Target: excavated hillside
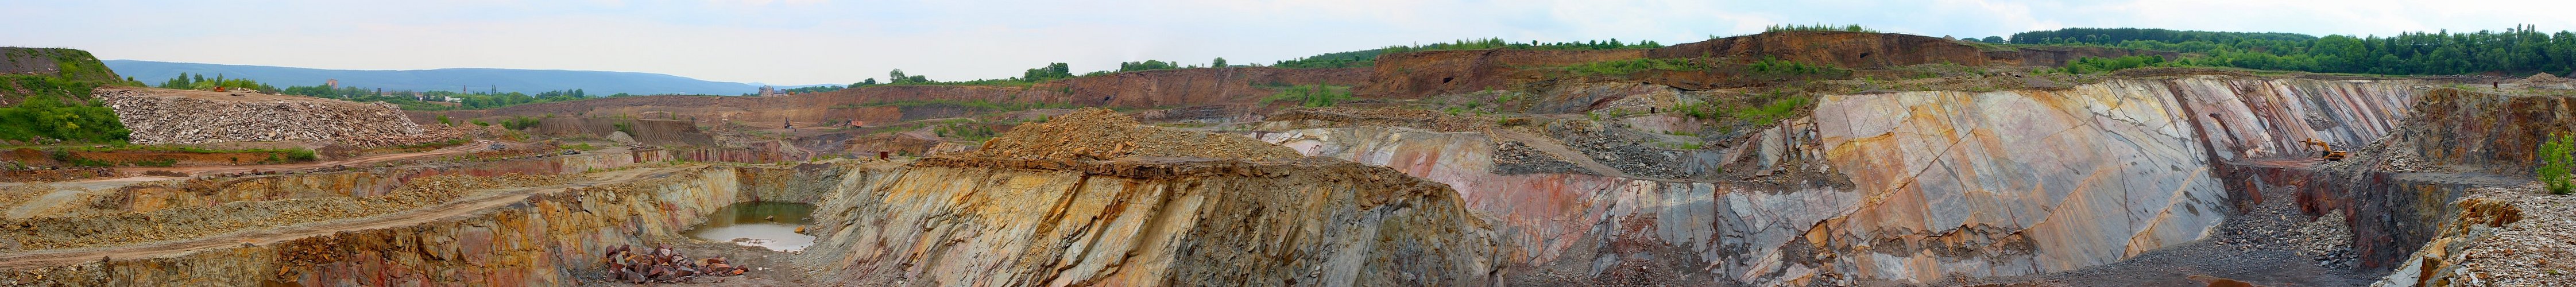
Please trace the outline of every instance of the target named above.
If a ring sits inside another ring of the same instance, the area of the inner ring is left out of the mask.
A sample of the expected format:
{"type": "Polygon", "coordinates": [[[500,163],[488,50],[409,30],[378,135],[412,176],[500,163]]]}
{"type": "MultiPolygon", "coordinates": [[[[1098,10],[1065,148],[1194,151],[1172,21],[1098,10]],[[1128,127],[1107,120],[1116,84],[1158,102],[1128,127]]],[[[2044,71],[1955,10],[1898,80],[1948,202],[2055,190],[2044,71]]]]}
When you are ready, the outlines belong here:
{"type": "Polygon", "coordinates": [[[130,213],[0,220],[0,238],[14,253],[0,255],[0,285],[446,285],[568,285],[605,280],[602,246],[678,244],[691,252],[733,253],[678,235],[719,207],[748,200],[818,204],[809,233],[822,238],[802,254],[756,255],[767,268],[733,281],[762,285],[803,285],[789,282],[833,282],[854,285],[1044,285],[1085,284],[1160,285],[1490,285],[1500,265],[1493,236],[1481,219],[1468,212],[1447,187],[1387,169],[1338,160],[1298,156],[1290,149],[1239,137],[1147,127],[1108,110],[1087,110],[1000,137],[1018,146],[947,155],[908,163],[847,161],[813,164],[733,165],[640,165],[673,155],[664,152],[606,153],[532,160],[545,169],[496,181],[454,176],[406,180],[423,172],[324,173],[285,180],[208,183],[256,190],[197,195],[198,184],[140,186],[101,196],[152,205],[112,205],[130,213]],[[173,221],[220,222],[208,225],[172,225],[173,221]],[[403,187],[383,190],[388,179],[403,187]]]}
{"type": "MultiPolygon", "coordinates": [[[[2576,92],[2560,77],[2382,77],[2163,67],[2085,74],[2036,71],[2077,58],[2171,53],[2102,48],[1994,46],[1912,35],[1782,31],[1651,49],[1427,51],[1381,55],[1372,69],[1161,69],[1070,79],[1027,86],[885,86],[779,97],[621,97],[474,111],[412,112],[411,119],[517,120],[530,126],[491,140],[386,158],[437,158],[303,164],[291,169],[0,185],[0,285],[607,285],[634,279],[732,286],[1243,286],[2334,286],[2565,285],[2576,283],[2571,196],[2540,193],[2533,169],[2548,135],[2576,131],[2576,92]],[[751,217],[726,210],[751,203],[803,205],[774,229],[813,243],[791,252],[740,246],[773,239],[696,237],[718,223],[751,217]],[[757,267],[738,277],[611,271],[636,257],[609,257],[622,247],[643,247],[757,267]],[[1568,64],[1639,60],[1688,61],[1682,70],[1646,70],[1617,75],[1573,73],[1568,64]],[[1352,90],[1359,98],[1266,99],[1286,86],[1318,84],[1352,90]],[[1827,68],[1784,77],[1751,69],[1781,63],[1827,68]],[[2329,162],[2314,141],[2351,156],[2329,162]]],[[[386,120],[391,112],[340,115],[329,103],[281,102],[246,94],[242,103],[291,123],[386,120]]]]}
{"type": "Polygon", "coordinates": [[[2132,274],[2119,282],[2192,285],[2191,276],[2215,275],[2265,284],[2342,285],[2397,266],[2459,210],[2441,207],[2470,188],[2512,186],[2528,180],[2480,173],[2527,169],[2534,137],[2469,134],[2481,131],[2546,130],[2544,96],[2464,106],[2440,79],[2323,80],[2215,74],[2105,80],[2061,89],[1981,92],[1921,91],[1822,96],[1813,113],[1737,137],[1749,142],[1711,149],[1639,148],[1633,141],[1669,140],[1671,136],[1623,131],[1648,128],[1664,115],[1627,115],[1604,127],[1575,120],[1543,121],[1480,131],[1441,131],[1395,126],[1268,125],[1248,135],[1313,154],[1391,167],[1457,188],[1471,208],[1495,217],[1513,282],[1543,284],[1728,282],[1755,285],[1923,284],[1984,281],[2093,285],[2050,278],[2085,272],[2132,274]],[[2394,140],[2441,139],[2422,146],[2473,152],[2422,151],[2417,159],[2480,168],[2432,173],[2401,171],[2330,176],[2301,141],[2317,138],[2343,148],[2383,141],[2417,121],[2446,128],[2415,128],[2394,140]],[[2294,244],[2202,241],[2236,233],[2291,232],[2230,221],[2280,205],[2302,226],[2339,226],[2351,235],[2299,240],[2343,248],[2304,253],[2277,250],[2294,244]],[[2258,266],[2277,264],[2343,266],[2354,269],[2299,269],[2260,274],[2258,266]],[[2132,260],[2205,260],[2206,265],[2167,263],[2126,263],[2132,260]],[[2328,215],[2345,221],[2305,223],[2328,215]]]}
{"type": "Polygon", "coordinates": [[[1565,81],[1582,81],[1553,68],[1593,62],[1645,59],[1685,60],[1718,68],[1685,71],[1651,72],[1629,81],[1696,90],[1770,85],[1782,80],[1745,72],[1741,66],[1764,58],[1847,69],[1876,69],[1927,64],[2030,66],[2056,67],[2083,57],[2111,58],[2136,55],[2155,55],[2179,59],[2178,53],[2095,47],[2038,47],[1985,49],[1966,42],[1917,35],[1819,31],[1786,31],[1731,37],[1651,49],[1577,50],[1532,50],[1504,49],[1429,51],[1380,55],[1366,85],[1354,92],[1365,97],[1412,99],[1447,94],[1470,93],[1479,91],[1542,88],[1565,81]]]}

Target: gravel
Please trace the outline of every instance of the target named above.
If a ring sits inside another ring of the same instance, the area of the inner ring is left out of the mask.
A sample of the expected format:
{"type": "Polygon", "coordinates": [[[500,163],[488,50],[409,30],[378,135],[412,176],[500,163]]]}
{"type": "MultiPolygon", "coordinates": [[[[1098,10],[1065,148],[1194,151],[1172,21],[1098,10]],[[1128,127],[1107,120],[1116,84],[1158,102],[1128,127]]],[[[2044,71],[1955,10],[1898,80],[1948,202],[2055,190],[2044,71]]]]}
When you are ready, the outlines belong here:
{"type": "Polygon", "coordinates": [[[207,99],[198,94],[207,92],[149,89],[99,89],[96,96],[106,101],[131,132],[131,141],[136,144],[193,144],[240,141],[315,141],[367,146],[388,146],[440,140],[463,135],[463,130],[441,129],[433,131],[411,121],[392,105],[380,103],[360,103],[314,98],[262,95],[261,100],[207,99]]]}

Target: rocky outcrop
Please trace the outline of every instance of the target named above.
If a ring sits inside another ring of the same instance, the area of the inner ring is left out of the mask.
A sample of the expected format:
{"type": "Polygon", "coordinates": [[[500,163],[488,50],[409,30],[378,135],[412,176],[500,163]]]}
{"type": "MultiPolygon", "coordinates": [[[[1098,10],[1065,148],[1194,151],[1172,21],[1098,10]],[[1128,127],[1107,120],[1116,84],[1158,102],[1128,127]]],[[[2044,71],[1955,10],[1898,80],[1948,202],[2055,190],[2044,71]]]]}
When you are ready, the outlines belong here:
{"type": "Polygon", "coordinates": [[[375,146],[404,144],[455,137],[462,134],[430,134],[390,104],[366,104],[316,98],[272,95],[235,96],[224,93],[146,88],[105,88],[96,93],[118,114],[118,118],[131,132],[132,142],[138,144],[191,144],[242,141],[313,141],[375,146]]]}
{"type": "Polygon", "coordinates": [[[812,265],[830,267],[832,277],[856,285],[1255,285],[1383,286],[1388,285],[1490,285],[1500,264],[1489,230],[1444,186],[1382,168],[1323,158],[1299,158],[1290,150],[1244,138],[1143,126],[1107,110],[1087,110],[1055,118],[1047,123],[1018,128],[978,150],[924,159],[901,171],[849,176],[815,213],[822,223],[812,265]]]}
{"type": "Polygon", "coordinates": [[[1495,141],[1517,141],[1487,133],[1447,133],[1395,128],[1324,128],[1275,131],[1255,136],[1308,153],[1385,166],[1453,186],[1471,208],[1493,217],[1517,282],[1576,284],[1635,278],[1697,279],[1754,284],[1854,284],[1877,281],[1927,283],[1944,278],[2040,274],[2106,264],[2159,248],[2196,240],[2236,209],[2236,200],[2261,200],[2233,190],[2219,161],[2306,156],[2296,143],[2310,137],[2346,145],[2387,136],[2422,90],[2402,81],[2389,82],[2187,76],[2102,82],[2064,89],[1985,92],[1914,92],[1822,96],[1813,117],[1759,132],[1753,141],[1709,159],[1714,166],[1758,166],[1772,174],[1747,180],[1680,180],[1577,174],[1504,174],[1493,172],[1495,141]]]}
{"type": "Polygon", "coordinates": [[[810,250],[846,284],[867,285],[1163,285],[1313,285],[1342,286],[1429,285],[1489,285],[1497,266],[1492,239],[1445,187],[1383,169],[1334,160],[1278,162],[1188,160],[1141,163],[1080,163],[1065,165],[1050,161],[959,159],[924,162],[902,172],[867,175],[864,181],[847,181],[815,215],[827,224],[816,233],[825,238],[810,250]]]}

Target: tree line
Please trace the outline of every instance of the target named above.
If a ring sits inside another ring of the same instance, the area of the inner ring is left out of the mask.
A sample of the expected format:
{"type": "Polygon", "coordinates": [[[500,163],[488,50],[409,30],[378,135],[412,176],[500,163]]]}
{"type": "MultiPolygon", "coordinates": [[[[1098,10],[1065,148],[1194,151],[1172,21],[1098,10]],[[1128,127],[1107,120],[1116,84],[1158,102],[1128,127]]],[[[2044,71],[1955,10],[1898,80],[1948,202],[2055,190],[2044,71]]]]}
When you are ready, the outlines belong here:
{"type": "Polygon", "coordinates": [[[2247,33],[2163,30],[2159,29],[2067,29],[2018,33],[2010,39],[2015,44],[2062,44],[2095,45],[2199,54],[2203,56],[2184,60],[2182,64],[2312,72],[2411,75],[2467,74],[2497,72],[2513,74],[2536,73],[2564,74],[2576,71],[2576,32],[2541,33],[2536,26],[2524,25],[2501,31],[2480,31],[2467,33],[2437,32],[2408,32],[2389,37],[2332,35],[2320,37],[2283,33],[2247,33]]]}

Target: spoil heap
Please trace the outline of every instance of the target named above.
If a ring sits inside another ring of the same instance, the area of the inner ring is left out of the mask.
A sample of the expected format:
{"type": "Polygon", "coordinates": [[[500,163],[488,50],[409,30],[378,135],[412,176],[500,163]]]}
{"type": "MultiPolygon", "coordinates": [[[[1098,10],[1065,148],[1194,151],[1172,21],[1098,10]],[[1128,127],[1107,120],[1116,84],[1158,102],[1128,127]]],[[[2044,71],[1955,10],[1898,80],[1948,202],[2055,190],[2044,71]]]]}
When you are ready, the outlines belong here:
{"type": "Polygon", "coordinates": [[[1004,135],[985,142],[980,150],[959,154],[964,157],[1031,160],[1044,159],[1108,159],[1128,156],[1151,157],[1185,157],[1254,160],[1275,160],[1302,157],[1295,150],[1245,137],[1184,131],[1141,125],[1133,119],[1106,109],[1087,109],[1053,118],[1045,123],[1021,126],[1004,135]]]}
{"type": "Polygon", "coordinates": [[[117,113],[120,121],[132,131],[132,142],[138,144],[192,144],[237,141],[317,141],[369,146],[395,145],[438,140],[440,134],[429,134],[394,108],[383,104],[367,104],[307,97],[142,88],[104,88],[98,90],[96,96],[105,100],[117,113]]]}

